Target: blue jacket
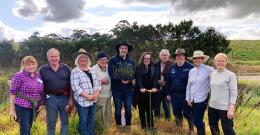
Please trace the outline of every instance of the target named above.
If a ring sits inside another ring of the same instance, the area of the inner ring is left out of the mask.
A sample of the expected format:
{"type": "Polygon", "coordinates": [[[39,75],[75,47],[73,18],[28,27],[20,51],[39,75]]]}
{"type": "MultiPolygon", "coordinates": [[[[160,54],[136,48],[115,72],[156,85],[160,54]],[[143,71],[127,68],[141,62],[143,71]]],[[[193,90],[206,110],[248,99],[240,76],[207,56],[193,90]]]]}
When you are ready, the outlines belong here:
{"type": "Polygon", "coordinates": [[[188,76],[189,72],[194,66],[191,64],[187,62],[185,62],[184,65],[178,67],[176,63],[170,67],[168,74],[166,85],[165,87],[167,95],[176,94],[186,94],[186,88],[188,80],[188,76]]]}
{"type": "Polygon", "coordinates": [[[132,89],[133,86],[132,81],[134,79],[135,69],[135,64],[133,60],[127,55],[126,59],[123,59],[121,56],[117,55],[115,56],[114,56],[109,60],[108,69],[109,74],[111,79],[111,87],[112,91],[123,89],[132,89]],[[126,85],[120,82],[123,80],[129,80],[132,82],[126,85]]]}

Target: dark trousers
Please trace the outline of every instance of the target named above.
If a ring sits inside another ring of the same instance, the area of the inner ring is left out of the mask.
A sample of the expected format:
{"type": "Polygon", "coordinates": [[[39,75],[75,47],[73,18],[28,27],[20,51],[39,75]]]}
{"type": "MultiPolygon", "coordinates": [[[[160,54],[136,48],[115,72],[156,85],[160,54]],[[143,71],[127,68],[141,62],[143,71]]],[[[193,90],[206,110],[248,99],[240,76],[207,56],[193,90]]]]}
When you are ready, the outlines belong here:
{"type": "Polygon", "coordinates": [[[188,106],[188,105],[185,99],[186,95],[184,94],[175,93],[171,94],[171,102],[174,116],[175,116],[177,124],[178,124],[182,123],[183,119],[183,115],[188,121],[192,120],[192,108],[188,106]]]}
{"type": "Polygon", "coordinates": [[[152,105],[151,100],[152,102],[152,97],[150,102],[150,97],[149,97],[151,93],[147,93],[147,92],[145,93],[140,93],[139,102],[138,104],[139,116],[141,122],[141,126],[143,129],[147,127],[149,128],[153,128],[154,124],[153,123],[153,118],[152,105]]]}
{"type": "Polygon", "coordinates": [[[165,114],[165,119],[169,119],[170,117],[170,103],[162,93],[162,91],[158,91],[160,92],[155,93],[153,97],[154,99],[154,105],[153,110],[155,117],[160,117],[160,113],[161,103],[165,114]]]}
{"type": "Polygon", "coordinates": [[[122,103],[124,104],[125,114],[125,116],[126,126],[130,126],[131,124],[131,116],[132,116],[131,112],[132,96],[133,95],[132,92],[132,88],[127,88],[123,89],[119,89],[114,91],[112,91],[113,99],[115,107],[115,116],[116,124],[118,125],[122,125],[121,121],[121,117],[122,103]]]}
{"type": "Polygon", "coordinates": [[[234,128],[233,129],[234,124],[233,123],[233,119],[228,119],[227,116],[227,110],[220,110],[209,107],[208,110],[208,116],[210,128],[212,135],[219,135],[220,133],[218,125],[219,120],[221,120],[221,124],[224,134],[225,135],[234,135],[236,134],[234,128]]]}
{"type": "Polygon", "coordinates": [[[32,126],[33,118],[33,110],[29,108],[25,108],[18,105],[15,105],[16,112],[18,120],[19,120],[20,130],[20,135],[30,135],[30,131],[32,126]]]}
{"type": "Polygon", "coordinates": [[[205,100],[205,101],[197,103],[193,103],[192,112],[192,119],[193,117],[194,124],[197,129],[197,131],[198,135],[205,135],[205,125],[203,120],[205,111],[207,107],[207,100],[205,100]]]}

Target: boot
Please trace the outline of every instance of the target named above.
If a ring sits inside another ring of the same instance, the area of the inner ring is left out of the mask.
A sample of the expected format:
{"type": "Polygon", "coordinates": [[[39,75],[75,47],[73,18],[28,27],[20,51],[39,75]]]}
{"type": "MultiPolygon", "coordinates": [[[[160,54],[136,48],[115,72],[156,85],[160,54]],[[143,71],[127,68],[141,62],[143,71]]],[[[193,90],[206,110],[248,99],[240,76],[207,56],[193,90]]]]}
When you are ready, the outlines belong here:
{"type": "Polygon", "coordinates": [[[192,119],[188,119],[189,130],[188,135],[193,135],[194,129],[194,123],[192,119]]]}
{"type": "Polygon", "coordinates": [[[178,127],[182,127],[183,123],[183,118],[181,117],[177,118],[179,117],[176,117],[176,126],[178,127]]]}

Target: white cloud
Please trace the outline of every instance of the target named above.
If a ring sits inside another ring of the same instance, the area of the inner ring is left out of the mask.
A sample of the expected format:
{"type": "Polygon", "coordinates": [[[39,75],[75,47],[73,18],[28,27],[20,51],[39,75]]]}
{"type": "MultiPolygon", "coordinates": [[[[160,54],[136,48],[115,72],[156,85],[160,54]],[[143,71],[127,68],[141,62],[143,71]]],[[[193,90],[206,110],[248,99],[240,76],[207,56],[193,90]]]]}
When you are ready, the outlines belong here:
{"type": "Polygon", "coordinates": [[[14,39],[16,41],[22,41],[28,37],[29,36],[28,32],[21,31],[15,30],[16,29],[10,27],[6,25],[0,21],[0,40],[5,39],[11,40],[14,39]]]}

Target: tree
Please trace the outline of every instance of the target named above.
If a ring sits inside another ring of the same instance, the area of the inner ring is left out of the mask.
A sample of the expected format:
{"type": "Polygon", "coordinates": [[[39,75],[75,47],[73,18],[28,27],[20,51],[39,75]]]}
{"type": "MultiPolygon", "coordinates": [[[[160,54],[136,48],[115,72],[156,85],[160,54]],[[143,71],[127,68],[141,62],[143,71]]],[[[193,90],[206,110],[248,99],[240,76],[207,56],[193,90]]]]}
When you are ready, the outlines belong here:
{"type": "Polygon", "coordinates": [[[3,68],[7,68],[13,66],[14,62],[14,61],[16,58],[15,51],[13,46],[13,42],[6,40],[2,40],[0,43],[0,67],[3,68]]]}

